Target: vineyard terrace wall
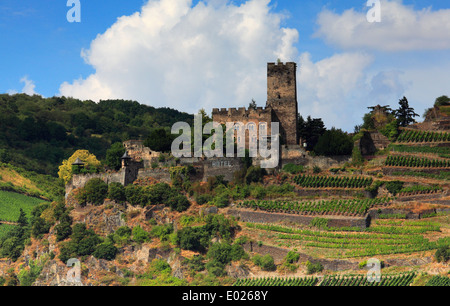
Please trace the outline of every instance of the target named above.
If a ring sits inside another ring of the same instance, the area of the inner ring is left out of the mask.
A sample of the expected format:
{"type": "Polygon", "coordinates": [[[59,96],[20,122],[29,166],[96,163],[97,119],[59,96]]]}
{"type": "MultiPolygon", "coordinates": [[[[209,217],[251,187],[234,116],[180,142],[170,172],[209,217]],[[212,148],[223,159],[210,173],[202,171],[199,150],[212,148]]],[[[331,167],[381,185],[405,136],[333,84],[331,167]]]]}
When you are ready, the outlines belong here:
{"type": "Polygon", "coordinates": [[[271,213],[256,211],[251,211],[239,209],[229,209],[228,214],[233,216],[237,218],[243,222],[258,223],[275,223],[284,222],[300,224],[305,225],[310,225],[312,220],[318,217],[323,218],[328,220],[328,226],[340,228],[341,227],[357,227],[364,229],[368,227],[370,223],[368,216],[361,218],[356,217],[334,216],[307,216],[297,215],[278,213],[271,213]]]}

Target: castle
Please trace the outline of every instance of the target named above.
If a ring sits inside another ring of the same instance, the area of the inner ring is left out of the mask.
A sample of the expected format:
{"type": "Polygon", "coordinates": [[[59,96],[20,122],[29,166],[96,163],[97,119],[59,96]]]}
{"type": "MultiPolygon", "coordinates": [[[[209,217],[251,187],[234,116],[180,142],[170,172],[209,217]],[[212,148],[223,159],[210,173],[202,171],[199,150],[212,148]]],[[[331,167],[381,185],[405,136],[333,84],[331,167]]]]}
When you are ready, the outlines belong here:
{"type": "MultiPolygon", "coordinates": [[[[248,131],[255,131],[256,138],[251,138],[246,132],[246,144],[257,141],[259,136],[259,130],[267,130],[267,135],[271,135],[271,122],[279,122],[279,127],[280,139],[282,145],[297,145],[299,141],[297,133],[298,109],[296,75],[297,65],[292,61],[287,63],[268,63],[267,68],[267,100],[265,108],[259,107],[255,109],[251,108],[246,109],[245,107],[239,108],[219,109],[215,107],[212,111],[212,117],[213,121],[222,124],[229,122],[239,122],[243,123],[248,131]]],[[[242,140],[237,139],[238,143],[242,140]]]]}
{"type": "MultiPolygon", "coordinates": [[[[265,107],[247,108],[212,109],[212,121],[222,124],[229,122],[235,123],[239,122],[245,125],[246,132],[245,137],[246,144],[259,141],[259,129],[267,131],[267,135],[271,135],[271,122],[279,122],[280,150],[278,167],[291,163],[312,166],[327,167],[340,165],[348,161],[348,158],[336,159],[325,157],[311,157],[299,144],[299,139],[297,132],[298,110],[296,76],[297,65],[293,62],[286,63],[267,63],[267,101],[265,107]],[[249,131],[255,131],[251,140],[249,131]]],[[[156,152],[144,146],[142,141],[136,140],[124,141],[124,146],[127,152],[122,158],[123,163],[122,168],[117,172],[112,172],[93,174],[82,174],[74,175],[70,183],[66,185],[66,197],[72,190],[83,187],[91,178],[99,178],[108,183],[117,182],[127,186],[137,180],[151,177],[159,181],[170,183],[171,179],[169,169],[164,167],[152,167],[153,164],[157,163],[161,152],[156,152]]],[[[243,163],[242,158],[204,158],[193,157],[189,158],[181,158],[177,161],[177,165],[193,165],[196,169],[196,176],[191,179],[205,181],[209,177],[221,175],[226,181],[231,181],[235,172],[242,169],[243,163]]],[[[261,159],[255,157],[252,163],[256,166],[260,165],[261,159]]],[[[244,139],[237,139],[238,143],[244,139]]]]}

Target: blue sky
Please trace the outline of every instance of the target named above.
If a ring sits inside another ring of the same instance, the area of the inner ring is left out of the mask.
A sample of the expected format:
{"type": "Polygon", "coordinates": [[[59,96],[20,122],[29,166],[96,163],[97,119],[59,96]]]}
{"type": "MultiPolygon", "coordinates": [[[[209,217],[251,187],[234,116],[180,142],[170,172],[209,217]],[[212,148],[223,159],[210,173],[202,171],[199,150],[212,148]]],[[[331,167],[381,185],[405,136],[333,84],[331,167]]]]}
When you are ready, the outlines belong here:
{"type": "Polygon", "coordinates": [[[381,23],[370,24],[364,19],[368,9],[366,0],[336,1],[251,0],[245,1],[211,0],[207,1],[173,0],[110,0],[81,0],[81,23],[69,23],[66,18],[67,11],[66,0],[1,0],[0,5],[0,93],[20,92],[37,93],[46,97],[63,95],[95,100],[111,98],[130,99],[159,107],[166,106],[193,113],[200,108],[247,106],[253,97],[259,105],[264,105],[266,91],[265,64],[280,57],[284,61],[298,62],[299,111],[305,116],[322,117],[328,127],[334,126],[349,131],[360,122],[368,107],[379,103],[397,106],[398,99],[405,95],[420,115],[440,95],[449,95],[450,43],[450,4],[446,1],[411,1],[381,0],[381,23]]]}

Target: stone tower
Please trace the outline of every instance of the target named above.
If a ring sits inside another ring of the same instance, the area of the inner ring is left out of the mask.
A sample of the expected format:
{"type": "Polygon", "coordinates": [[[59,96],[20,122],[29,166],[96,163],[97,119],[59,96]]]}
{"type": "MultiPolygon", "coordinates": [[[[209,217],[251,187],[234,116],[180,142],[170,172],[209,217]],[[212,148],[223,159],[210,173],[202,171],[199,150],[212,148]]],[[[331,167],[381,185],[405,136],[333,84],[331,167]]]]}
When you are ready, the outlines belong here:
{"type": "Polygon", "coordinates": [[[272,109],[274,121],[278,121],[280,124],[281,144],[292,145],[298,145],[297,126],[298,116],[297,91],[296,75],[297,65],[293,62],[289,62],[285,64],[281,63],[268,63],[267,70],[267,103],[266,107],[272,109]]]}

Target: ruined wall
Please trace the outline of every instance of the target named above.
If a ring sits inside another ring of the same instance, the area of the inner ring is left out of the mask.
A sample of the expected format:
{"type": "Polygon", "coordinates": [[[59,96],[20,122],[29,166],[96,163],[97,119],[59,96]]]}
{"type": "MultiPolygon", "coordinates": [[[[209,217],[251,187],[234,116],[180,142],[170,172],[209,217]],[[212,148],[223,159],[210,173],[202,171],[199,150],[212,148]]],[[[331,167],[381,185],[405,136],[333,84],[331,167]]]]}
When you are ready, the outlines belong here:
{"type": "Polygon", "coordinates": [[[360,149],[362,155],[371,155],[375,154],[376,151],[386,149],[390,143],[389,139],[388,138],[377,131],[374,131],[370,132],[365,132],[364,135],[356,144],[360,149]]]}
{"type": "Polygon", "coordinates": [[[122,169],[118,172],[97,173],[91,174],[82,174],[74,175],[71,181],[65,186],[66,196],[71,193],[74,189],[83,188],[86,184],[88,182],[92,179],[102,179],[105,183],[109,184],[115,182],[125,184],[125,169],[122,169]]]}
{"type": "Polygon", "coordinates": [[[135,161],[142,161],[144,167],[150,167],[152,162],[158,159],[161,154],[160,152],[153,151],[149,148],[143,145],[143,141],[139,140],[128,140],[130,141],[125,141],[123,144],[125,148],[128,152],[128,155],[135,161]]]}
{"type": "Polygon", "coordinates": [[[297,66],[296,63],[289,62],[285,64],[281,63],[268,63],[267,68],[267,102],[266,107],[272,109],[274,121],[280,122],[280,134],[283,141],[281,142],[290,145],[294,145],[298,144],[297,128],[298,114],[297,92],[296,75],[297,66]]]}
{"type": "Polygon", "coordinates": [[[238,170],[242,169],[243,165],[241,158],[227,158],[223,157],[225,158],[220,158],[208,159],[202,162],[203,166],[203,181],[207,181],[207,178],[216,176],[223,175],[226,181],[233,181],[233,174],[238,170]]]}
{"type": "Polygon", "coordinates": [[[152,169],[146,168],[144,169],[139,169],[138,176],[137,174],[137,179],[147,178],[150,177],[164,183],[169,183],[171,182],[170,173],[168,169],[164,168],[160,168],[152,169]]]}
{"type": "Polygon", "coordinates": [[[316,165],[322,169],[327,169],[333,167],[342,167],[346,163],[351,161],[351,156],[333,156],[329,157],[321,156],[310,156],[301,146],[297,145],[291,146],[281,146],[281,157],[280,166],[281,168],[290,163],[300,165],[306,166],[312,168],[316,165]]]}

